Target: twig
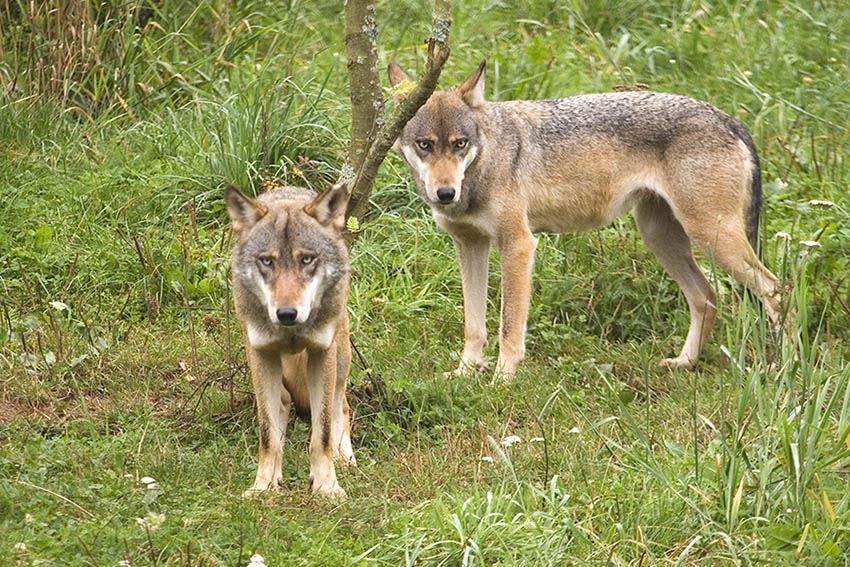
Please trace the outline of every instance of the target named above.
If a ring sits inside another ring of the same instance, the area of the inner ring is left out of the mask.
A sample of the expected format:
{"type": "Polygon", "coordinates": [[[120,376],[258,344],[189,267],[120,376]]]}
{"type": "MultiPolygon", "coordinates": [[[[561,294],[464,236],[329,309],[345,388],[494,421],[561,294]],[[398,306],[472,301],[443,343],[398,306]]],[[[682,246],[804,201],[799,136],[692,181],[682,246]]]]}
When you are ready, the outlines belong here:
{"type": "MultiPolygon", "coordinates": [[[[19,257],[17,261],[24,285],[30,297],[30,300],[33,301],[38,309],[43,309],[43,303],[40,294],[36,294],[30,284],[24,268],[19,257]]],[[[40,333],[36,330],[34,333],[41,358],[44,359],[45,355],[40,333]]]]}
{"type": "Polygon", "coordinates": [[[830,286],[832,290],[834,298],[838,301],[845,311],[850,315],[850,308],[843,300],[839,294],[840,287],[842,280],[837,283],[832,282],[829,278],[824,278],[830,286]]]}
{"type": "Polygon", "coordinates": [[[385,403],[387,401],[386,386],[382,378],[373,374],[370,368],[353,339],[353,337],[349,336],[349,340],[353,350],[357,356],[364,371],[369,380],[378,392],[385,403]]]}
{"type": "Polygon", "coordinates": [[[37,489],[56,497],[65,502],[71,505],[91,518],[97,517],[92,513],[80,505],[66,497],[51,490],[34,484],[24,480],[12,479],[12,481],[22,485],[37,489]]]}
{"type": "Polygon", "coordinates": [[[152,539],[150,527],[146,521],[144,525],[146,535],[148,540],[150,553],[153,566],[156,567],[158,566],[158,562],[154,545],[152,539]]]}
{"type": "Polygon", "coordinates": [[[79,252],[77,252],[68,273],[63,289],[62,293],[60,297],[60,301],[64,301],[73,278],[79,257],[79,252]]]}
{"type": "Polygon", "coordinates": [[[199,362],[195,335],[194,330],[193,318],[188,288],[189,278],[189,272],[190,252],[185,233],[185,224],[180,229],[180,240],[183,258],[183,281],[181,287],[189,333],[190,344],[192,355],[193,368],[197,369],[199,366],[199,362]]]}

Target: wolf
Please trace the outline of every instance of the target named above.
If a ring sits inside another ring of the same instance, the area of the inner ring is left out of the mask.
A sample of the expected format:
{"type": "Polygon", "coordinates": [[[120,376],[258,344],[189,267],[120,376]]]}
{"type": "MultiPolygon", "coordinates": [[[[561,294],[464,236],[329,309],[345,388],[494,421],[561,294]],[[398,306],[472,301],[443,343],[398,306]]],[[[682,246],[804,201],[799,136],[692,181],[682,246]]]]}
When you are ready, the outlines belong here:
{"type": "MultiPolygon", "coordinates": [[[[664,367],[693,369],[717,314],[715,292],[694,259],[693,246],[752,290],[762,300],[767,315],[775,327],[782,326],[781,287],[779,279],[764,266],[757,253],[757,236],[761,203],[761,166],[753,141],[742,124],[711,105],[684,96],[644,91],[581,95],[553,100],[486,101],[484,96],[486,60],[454,90],[435,92],[404,127],[393,147],[405,160],[419,193],[430,208],[436,224],[452,236],[461,275],[464,309],[464,349],[455,374],[482,367],[486,340],[485,317],[489,249],[494,245],[501,256],[501,312],[496,373],[509,378],[523,359],[533,260],[536,244],[534,233],[580,231],[603,226],[631,210],[644,242],[683,291],[690,310],[690,326],[680,355],[660,361],[664,367]]],[[[391,85],[395,87],[409,78],[394,62],[387,67],[391,85]]]]}
{"type": "Polygon", "coordinates": [[[280,187],[264,193],[257,199],[249,197],[231,185],[226,188],[225,201],[235,236],[231,265],[234,305],[241,326],[256,399],[259,430],[259,459],[255,481],[245,495],[277,489],[281,483],[282,446],[292,404],[299,411],[309,411],[311,423],[309,484],[314,492],[332,497],[344,497],[345,493],[338,482],[333,460],[337,458],[347,465],[356,465],[350,437],[350,413],[345,392],[350,363],[349,322],[346,307],[350,281],[348,250],[342,236],[348,193],[346,185],[334,185],[319,195],[303,188],[280,187]]]}

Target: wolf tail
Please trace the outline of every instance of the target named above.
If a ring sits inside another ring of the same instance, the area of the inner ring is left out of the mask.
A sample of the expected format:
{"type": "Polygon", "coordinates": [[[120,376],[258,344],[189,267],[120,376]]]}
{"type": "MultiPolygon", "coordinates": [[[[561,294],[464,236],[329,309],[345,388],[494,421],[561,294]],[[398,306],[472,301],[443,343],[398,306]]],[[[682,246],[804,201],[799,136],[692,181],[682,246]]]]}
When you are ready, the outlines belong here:
{"type": "Polygon", "coordinates": [[[757,255],[759,259],[762,259],[762,253],[759,241],[759,226],[762,203],[762,195],[761,164],[753,141],[750,135],[743,125],[737,123],[736,133],[748,148],[753,165],[751,180],[750,197],[750,204],[747,212],[746,227],[746,231],[747,237],[754,251],[757,255]]]}
{"type": "Polygon", "coordinates": [[[761,167],[759,158],[753,146],[750,149],[754,166],[752,174],[751,187],[751,199],[748,214],[746,231],[748,239],[753,249],[759,258],[763,258],[759,238],[759,226],[762,203],[762,194],[761,167]]]}

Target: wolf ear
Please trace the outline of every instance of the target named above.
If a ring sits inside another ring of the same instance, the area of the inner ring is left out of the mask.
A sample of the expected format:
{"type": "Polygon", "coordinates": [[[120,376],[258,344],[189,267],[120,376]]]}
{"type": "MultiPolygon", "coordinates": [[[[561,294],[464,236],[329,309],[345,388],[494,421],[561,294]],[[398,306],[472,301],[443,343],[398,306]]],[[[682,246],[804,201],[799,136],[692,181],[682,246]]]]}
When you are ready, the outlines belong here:
{"type": "Polygon", "coordinates": [[[344,227],[344,219],[347,205],[350,197],[347,185],[343,183],[339,183],[332,186],[319,195],[310,203],[304,209],[306,213],[314,218],[324,226],[329,226],[336,230],[341,232],[344,227]]]}
{"type": "Polygon", "coordinates": [[[387,70],[390,83],[392,90],[392,97],[397,102],[405,96],[413,85],[413,83],[405,72],[401,69],[399,65],[394,62],[389,62],[387,70]],[[408,86],[402,85],[407,80],[408,86]]]}
{"type": "Polygon", "coordinates": [[[407,74],[401,69],[399,65],[394,62],[390,62],[388,65],[388,75],[391,86],[394,87],[405,80],[410,80],[407,74]]]}
{"type": "Polygon", "coordinates": [[[485,101],[484,95],[486,60],[482,60],[476,72],[470,76],[458,87],[457,92],[467,105],[472,108],[476,108],[482,105],[485,101]]]}
{"type": "Polygon", "coordinates": [[[264,216],[268,213],[268,208],[262,203],[245,195],[235,185],[227,185],[225,196],[225,201],[228,213],[232,221],[234,230],[240,232],[250,228],[264,216]]]}

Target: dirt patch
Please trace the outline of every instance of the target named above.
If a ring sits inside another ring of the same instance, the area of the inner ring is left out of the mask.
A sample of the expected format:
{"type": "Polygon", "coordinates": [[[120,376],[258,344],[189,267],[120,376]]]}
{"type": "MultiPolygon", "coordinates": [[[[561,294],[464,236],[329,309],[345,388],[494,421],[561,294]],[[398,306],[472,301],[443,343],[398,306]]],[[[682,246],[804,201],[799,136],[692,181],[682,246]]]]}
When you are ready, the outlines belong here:
{"type": "Polygon", "coordinates": [[[32,409],[25,403],[4,397],[0,399],[0,424],[6,424],[25,419],[33,415],[32,409]]]}
{"type": "Polygon", "coordinates": [[[11,423],[28,419],[43,419],[61,422],[89,415],[94,416],[115,408],[117,404],[109,396],[101,395],[87,395],[83,401],[75,392],[69,391],[50,399],[41,398],[35,399],[23,399],[6,396],[0,397],[0,423],[11,423]]]}

